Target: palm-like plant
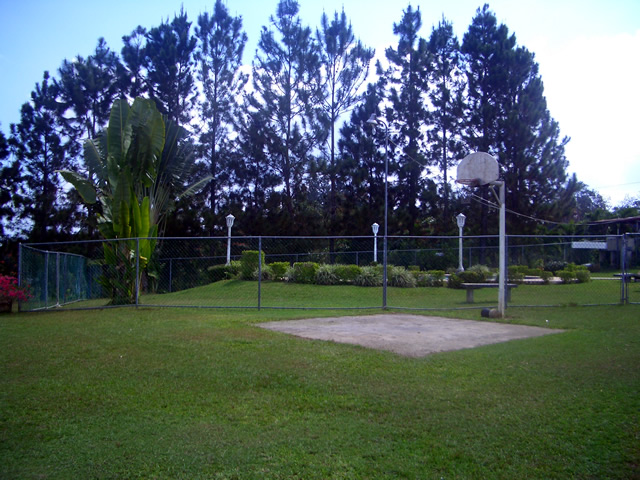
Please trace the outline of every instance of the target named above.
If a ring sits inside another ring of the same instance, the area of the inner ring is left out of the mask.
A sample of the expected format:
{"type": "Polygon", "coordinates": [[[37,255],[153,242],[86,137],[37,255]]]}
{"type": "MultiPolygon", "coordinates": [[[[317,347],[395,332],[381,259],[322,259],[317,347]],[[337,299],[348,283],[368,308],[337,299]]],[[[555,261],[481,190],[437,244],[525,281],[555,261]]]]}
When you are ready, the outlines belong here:
{"type": "Polygon", "coordinates": [[[63,178],[73,185],[87,204],[101,203],[101,211],[98,215],[98,229],[105,238],[116,240],[104,244],[104,264],[113,267],[102,279],[102,285],[109,290],[113,304],[134,303],[137,284],[155,249],[159,226],[165,219],[177,197],[192,194],[208,183],[209,177],[200,180],[182,192],[184,185],[193,165],[186,139],[187,131],[171,121],[166,121],[150,99],[136,98],[131,106],[123,99],[116,101],[111,110],[108,126],[96,139],[86,140],[84,147],[84,157],[89,176],[85,177],[73,171],[60,171],[63,178]]]}

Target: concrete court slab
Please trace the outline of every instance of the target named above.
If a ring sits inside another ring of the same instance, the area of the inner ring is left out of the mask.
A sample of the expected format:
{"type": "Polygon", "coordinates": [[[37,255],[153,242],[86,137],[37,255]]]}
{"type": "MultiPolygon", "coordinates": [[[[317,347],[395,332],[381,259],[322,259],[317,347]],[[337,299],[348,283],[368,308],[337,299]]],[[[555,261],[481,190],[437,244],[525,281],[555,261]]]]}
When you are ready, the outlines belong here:
{"type": "Polygon", "coordinates": [[[390,351],[400,355],[411,357],[422,357],[433,353],[470,348],[513,340],[559,333],[565,331],[538,327],[417,315],[401,314],[380,314],[372,315],[306,319],[294,321],[278,321],[259,324],[261,328],[282,332],[304,338],[353,344],[375,349],[390,351]]]}

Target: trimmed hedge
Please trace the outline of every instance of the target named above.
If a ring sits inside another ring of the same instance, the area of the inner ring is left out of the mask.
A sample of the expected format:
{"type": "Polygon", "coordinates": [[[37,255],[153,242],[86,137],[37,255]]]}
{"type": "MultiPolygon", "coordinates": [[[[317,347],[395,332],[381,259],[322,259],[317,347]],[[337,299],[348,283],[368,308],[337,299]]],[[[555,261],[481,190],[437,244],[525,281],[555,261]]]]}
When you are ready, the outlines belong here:
{"type": "Polygon", "coordinates": [[[242,252],[240,263],[240,275],[242,279],[249,280],[253,280],[255,276],[255,273],[259,266],[260,260],[264,267],[264,252],[260,252],[252,250],[246,250],[242,252]]]}
{"type": "Polygon", "coordinates": [[[289,262],[274,262],[267,265],[271,270],[274,280],[283,280],[290,266],[289,262]]]}
{"type": "Polygon", "coordinates": [[[307,284],[313,284],[316,278],[316,274],[320,264],[313,262],[297,262],[292,265],[287,272],[287,280],[291,282],[307,284]]]}
{"type": "Polygon", "coordinates": [[[353,283],[356,285],[366,287],[375,287],[382,286],[383,280],[383,276],[382,267],[378,265],[374,266],[368,266],[362,267],[359,275],[355,278],[353,283]]]}

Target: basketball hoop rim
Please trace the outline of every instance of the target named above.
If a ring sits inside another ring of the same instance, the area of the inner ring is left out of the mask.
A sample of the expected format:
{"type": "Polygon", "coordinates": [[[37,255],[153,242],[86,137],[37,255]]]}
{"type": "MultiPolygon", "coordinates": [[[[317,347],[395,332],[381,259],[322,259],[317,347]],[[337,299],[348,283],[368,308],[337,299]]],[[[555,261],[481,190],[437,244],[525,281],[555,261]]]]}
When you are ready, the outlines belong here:
{"type": "Polygon", "coordinates": [[[479,178],[476,178],[472,179],[459,179],[455,182],[466,186],[474,187],[480,185],[480,180],[479,178]]]}

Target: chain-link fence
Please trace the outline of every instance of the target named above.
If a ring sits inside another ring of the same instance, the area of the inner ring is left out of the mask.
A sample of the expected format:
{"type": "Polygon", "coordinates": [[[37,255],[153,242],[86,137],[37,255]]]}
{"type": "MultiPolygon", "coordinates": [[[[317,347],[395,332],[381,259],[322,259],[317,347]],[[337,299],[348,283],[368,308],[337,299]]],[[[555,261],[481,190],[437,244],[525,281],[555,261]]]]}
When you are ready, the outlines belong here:
{"type": "MultiPolygon", "coordinates": [[[[20,284],[30,289],[33,298],[19,306],[24,311],[55,308],[91,308],[122,305],[227,308],[378,308],[435,309],[474,308],[495,305],[498,297],[496,276],[499,262],[499,240],[497,236],[469,237],[388,237],[386,279],[384,264],[384,239],[380,236],[363,237],[242,237],[134,239],[22,245],[20,249],[20,284]]],[[[507,236],[508,296],[510,306],[575,305],[640,303],[640,237],[636,235],[606,236],[507,236]]]]}

